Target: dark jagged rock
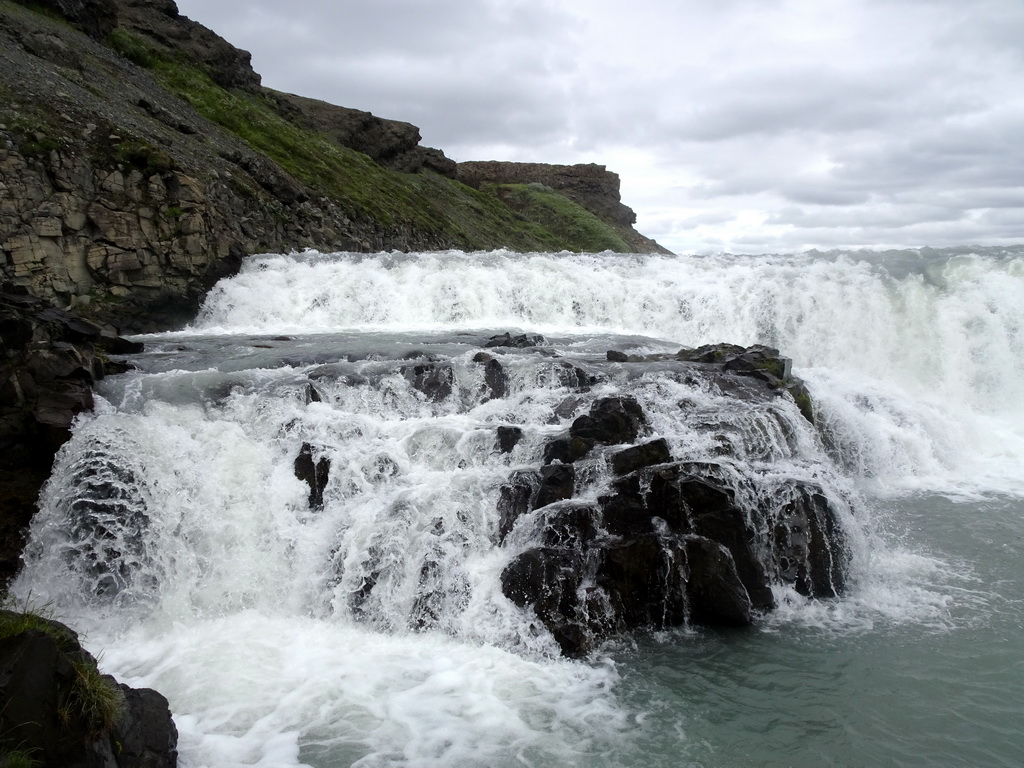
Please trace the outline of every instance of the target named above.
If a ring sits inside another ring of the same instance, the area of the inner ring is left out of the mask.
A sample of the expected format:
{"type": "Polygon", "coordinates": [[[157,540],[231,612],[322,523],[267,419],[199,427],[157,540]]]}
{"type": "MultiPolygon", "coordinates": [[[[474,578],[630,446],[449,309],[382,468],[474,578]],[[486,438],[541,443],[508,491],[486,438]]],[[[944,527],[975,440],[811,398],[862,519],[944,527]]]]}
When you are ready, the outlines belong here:
{"type": "Polygon", "coordinates": [[[562,500],[568,499],[573,496],[575,481],[575,470],[572,464],[549,464],[540,468],[540,484],[534,504],[537,509],[562,500]]]}
{"type": "Polygon", "coordinates": [[[825,598],[835,597],[845,592],[848,557],[841,528],[834,509],[820,488],[793,482],[783,488],[783,506],[775,515],[775,526],[772,532],[772,541],[780,577],[787,583],[792,584],[799,593],[810,597],[825,598]]]}
{"type": "MultiPolygon", "coordinates": [[[[730,553],[735,570],[748,594],[750,605],[759,610],[768,610],[775,605],[763,557],[755,545],[756,533],[746,513],[737,503],[733,489],[715,477],[715,467],[710,465],[678,464],[669,467],[655,468],[643,473],[642,481],[649,489],[644,502],[649,513],[667,521],[678,530],[694,533],[724,546],[730,553]]],[[[766,510],[766,514],[773,514],[775,510],[766,510]]]]}
{"type": "Polygon", "coordinates": [[[77,415],[92,408],[92,385],[109,371],[125,370],[106,355],[138,350],[139,344],[120,338],[112,329],[102,327],[73,313],[52,307],[46,302],[28,295],[4,292],[0,296],[0,490],[4,503],[0,507],[0,529],[8,536],[0,544],[0,584],[13,576],[19,566],[17,555],[24,544],[22,531],[33,513],[39,490],[49,472],[56,451],[68,438],[72,422],[77,415]]]}
{"type": "Polygon", "coordinates": [[[584,392],[589,390],[598,381],[598,377],[594,376],[590,374],[582,368],[567,361],[560,361],[555,368],[555,374],[559,385],[571,390],[579,392],[584,392]]]}
{"type": "Polygon", "coordinates": [[[316,452],[309,443],[303,443],[294,462],[294,474],[300,480],[308,484],[309,488],[308,503],[311,509],[318,510],[323,508],[323,493],[329,479],[330,467],[330,459],[324,455],[314,458],[316,452]]]}
{"type": "Polygon", "coordinates": [[[428,170],[452,178],[456,176],[457,165],[439,150],[420,146],[420,133],[418,127],[405,122],[380,118],[368,112],[337,106],[321,101],[281,92],[278,97],[296,110],[306,124],[317,133],[328,136],[340,146],[350,148],[362,153],[384,166],[401,172],[412,173],[428,170]]]}
{"type": "Polygon", "coordinates": [[[303,394],[306,405],[315,402],[322,402],[323,398],[318,389],[311,382],[307,384],[303,394]]]}
{"type": "Polygon", "coordinates": [[[250,53],[237,48],[204,26],[180,14],[174,0],[107,0],[107,5],[116,5],[120,26],[140,36],[159,49],[179,55],[187,56],[189,60],[201,66],[214,82],[226,88],[237,88],[254,91],[260,87],[261,76],[252,69],[250,53]]]}
{"type": "Polygon", "coordinates": [[[484,345],[487,348],[505,347],[522,349],[526,348],[543,346],[547,344],[546,338],[539,334],[521,334],[513,337],[508,331],[503,334],[491,336],[484,345]]]}
{"type": "Polygon", "coordinates": [[[36,617],[26,625],[18,614],[6,611],[0,612],[0,625],[6,629],[0,643],[0,731],[3,741],[30,755],[41,765],[92,768],[173,768],[177,763],[177,734],[166,699],[154,690],[129,688],[98,672],[95,659],[81,647],[74,632],[60,623],[36,617]],[[102,700],[109,702],[104,708],[84,707],[75,702],[102,700]]]}
{"type": "Polygon", "coordinates": [[[566,656],[579,657],[589,650],[587,627],[581,624],[578,594],[581,584],[584,559],[579,552],[561,548],[536,548],[519,554],[504,570],[501,576],[503,593],[514,603],[523,608],[531,608],[546,626],[566,656]]]}
{"type": "Polygon", "coordinates": [[[404,368],[403,375],[409,380],[413,387],[423,393],[431,401],[438,402],[452,395],[454,384],[454,372],[450,364],[430,362],[404,368]]]}
{"type": "Polygon", "coordinates": [[[753,622],[753,610],[749,594],[738,575],[734,561],[728,549],[721,544],[703,537],[688,537],[685,541],[686,560],[687,564],[686,585],[690,618],[696,623],[715,626],[746,626],[753,622]]]}
{"type": "Polygon", "coordinates": [[[533,509],[533,504],[540,486],[540,478],[539,473],[531,471],[518,471],[513,473],[508,482],[501,487],[497,507],[499,521],[498,537],[499,543],[503,542],[512,529],[519,518],[533,509]]]}
{"type": "Polygon", "coordinates": [[[116,28],[119,22],[118,6],[115,0],[15,0],[23,5],[41,7],[65,19],[74,26],[96,40],[102,40],[116,28]]]}
{"type": "Polygon", "coordinates": [[[114,730],[113,736],[117,749],[116,759],[119,766],[135,768],[172,768],[177,765],[177,730],[172,720],[167,699],[157,691],[150,689],[134,689],[121,683],[125,695],[126,707],[125,715],[114,730]]]}
{"type": "Polygon", "coordinates": [[[496,431],[498,450],[502,453],[510,453],[523,437],[523,431],[520,427],[512,426],[499,426],[496,431]]]}
{"type": "MultiPolygon", "coordinates": [[[[613,633],[645,628],[663,628],[688,623],[718,626],[746,626],[777,605],[773,587],[788,587],[811,598],[830,598],[842,594],[850,560],[838,507],[818,485],[795,479],[770,479],[745,467],[741,457],[770,450],[740,439],[723,460],[675,461],[664,437],[637,442],[652,429],[640,403],[633,396],[613,395],[593,399],[586,414],[577,417],[565,434],[547,440],[539,470],[516,471],[501,491],[499,541],[525,549],[511,559],[502,576],[503,589],[512,601],[535,612],[567,656],[584,655],[613,633]],[[606,492],[594,502],[575,499],[576,488],[589,484],[604,459],[611,470],[606,492]]],[[[727,414],[699,411],[683,416],[695,431],[735,430],[755,411],[787,432],[774,403],[779,397],[792,396],[794,381],[786,360],[770,348],[714,345],[681,353],[630,357],[629,361],[692,385],[729,403],[742,404],[736,425],[727,414]]],[[[586,402],[578,394],[565,418],[586,402]]]]}
{"type": "Polygon", "coordinates": [[[500,361],[481,351],[473,357],[473,361],[484,366],[484,385],[489,394],[489,398],[495,399],[504,397],[508,394],[509,377],[500,361]]]}
{"type": "Polygon", "coordinates": [[[648,428],[646,417],[635,398],[628,396],[614,396],[599,399],[594,402],[589,413],[577,418],[570,427],[569,433],[571,437],[586,440],[592,440],[596,443],[610,445],[634,442],[640,434],[648,428]]]}
{"type": "Polygon", "coordinates": [[[666,441],[663,437],[610,454],[610,459],[613,473],[622,476],[641,468],[671,461],[671,455],[666,441]]]}
{"type": "Polygon", "coordinates": [[[596,440],[577,436],[568,435],[550,440],[545,446],[543,456],[543,464],[550,464],[554,462],[569,463],[576,461],[586,456],[596,444],[596,440]]]}

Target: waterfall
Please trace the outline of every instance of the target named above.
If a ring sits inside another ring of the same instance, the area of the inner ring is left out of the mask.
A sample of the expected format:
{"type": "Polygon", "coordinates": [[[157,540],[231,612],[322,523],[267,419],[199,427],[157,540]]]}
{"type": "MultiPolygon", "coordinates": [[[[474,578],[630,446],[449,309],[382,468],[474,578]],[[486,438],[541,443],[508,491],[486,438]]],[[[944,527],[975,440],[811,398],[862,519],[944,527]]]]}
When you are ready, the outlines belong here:
{"type": "MultiPolygon", "coordinates": [[[[819,615],[823,604],[891,615],[902,608],[870,603],[887,547],[868,498],[926,487],[956,493],[1019,488],[1024,444],[1024,255],[1001,252],[905,254],[898,267],[850,253],[755,258],[486,253],[265,255],[249,258],[240,274],[215,286],[194,324],[177,333],[146,336],[136,370],[105,382],[96,411],[81,418],[44,491],[15,593],[49,601],[88,632],[123,676],[165,689],[178,713],[187,765],[418,765],[556,763],[573,755],[621,755],[630,741],[631,716],[615,701],[616,672],[602,643],[629,642],[619,624],[591,617],[624,598],[606,585],[609,555],[586,542],[579,559],[548,560],[580,573],[557,587],[579,595],[572,632],[598,633],[577,648],[588,664],[561,659],[567,645],[550,607],[508,583],[528,571],[532,552],[563,551],[582,528],[597,526],[589,541],[634,534],[633,509],[647,506],[652,556],[664,570],[651,584],[693,577],[699,564],[731,559],[746,591],[760,578],[783,621],[819,615]],[[811,392],[814,424],[785,387],[678,357],[679,350],[716,342],[778,347],[811,392]],[[644,419],[633,439],[590,440],[578,457],[570,443],[603,402],[617,397],[635,402],[644,419]],[[739,511],[751,542],[728,543],[698,520],[681,487],[739,511]],[[825,553],[843,565],[805,562],[807,539],[839,533],[842,542],[825,553]],[[636,466],[624,446],[659,442],[667,452],[636,466]],[[743,546],[752,550],[750,570],[739,563],[743,546]]],[[[692,589],[643,618],[652,628],[688,625],[701,612],[692,589]]],[[[900,600],[913,601],[918,586],[905,574],[900,600]]]]}

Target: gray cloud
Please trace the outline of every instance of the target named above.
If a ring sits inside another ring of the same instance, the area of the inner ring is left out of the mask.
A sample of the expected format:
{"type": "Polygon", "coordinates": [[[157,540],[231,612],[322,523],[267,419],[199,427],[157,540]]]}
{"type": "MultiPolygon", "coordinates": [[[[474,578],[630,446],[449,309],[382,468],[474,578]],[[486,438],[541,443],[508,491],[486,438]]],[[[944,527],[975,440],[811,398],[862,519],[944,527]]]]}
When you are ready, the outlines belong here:
{"type": "Polygon", "coordinates": [[[427,143],[458,159],[501,159],[604,163],[621,175],[624,201],[638,212],[640,230],[678,251],[775,251],[817,246],[905,246],[1024,241],[1024,223],[1014,210],[1024,194],[1024,5],[1017,0],[853,0],[815,3],[739,0],[653,0],[627,8],[611,0],[384,0],[373,2],[311,0],[286,6],[266,0],[180,0],[180,9],[251,52],[266,85],[416,123],[427,143]]]}

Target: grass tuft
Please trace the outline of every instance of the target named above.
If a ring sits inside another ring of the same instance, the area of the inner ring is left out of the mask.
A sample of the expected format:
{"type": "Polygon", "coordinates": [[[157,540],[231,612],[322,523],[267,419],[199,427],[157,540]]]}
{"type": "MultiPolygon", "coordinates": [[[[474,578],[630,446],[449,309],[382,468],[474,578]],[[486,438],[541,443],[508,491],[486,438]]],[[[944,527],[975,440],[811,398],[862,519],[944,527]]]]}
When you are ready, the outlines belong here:
{"type": "Polygon", "coordinates": [[[93,741],[109,734],[117,724],[123,715],[126,704],[124,693],[112,677],[100,673],[95,663],[89,659],[73,662],[75,678],[70,691],[62,704],[58,709],[58,715],[63,723],[67,725],[77,720],[84,724],[88,738],[93,741]]]}

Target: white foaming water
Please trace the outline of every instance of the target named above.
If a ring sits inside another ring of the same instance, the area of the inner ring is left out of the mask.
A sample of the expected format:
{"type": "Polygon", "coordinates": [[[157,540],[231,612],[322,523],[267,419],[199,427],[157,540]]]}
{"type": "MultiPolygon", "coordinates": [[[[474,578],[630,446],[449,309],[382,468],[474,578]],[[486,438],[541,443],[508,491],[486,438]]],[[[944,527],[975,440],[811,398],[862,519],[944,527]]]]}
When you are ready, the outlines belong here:
{"type": "Polygon", "coordinates": [[[251,258],[239,276],[216,286],[191,330],[195,333],[271,334],[349,329],[526,328],[549,334],[631,334],[656,337],[689,347],[718,342],[773,345],[792,358],[798,374],[809,380],[841,461],[860,476],[922,488],[1024,491],[1020,468],[1024,458],[1024,252],[981,248],[977,253],[901,252],[885,256],[853,253],[766,257],[681,257],[626,255],[518,255],[503,252],[369,255],[308,253],[251,258]]]}
{"type": "MultiPolygon", "coordinates": [[[[779,586],[781,608],[766,626],[823,627],[840,634],[908,622],[944,631],[956,625],[956,605],[985,598],[966,594],[971,574],[931,554],[879,539],[869,499],[929,490],[952,494],[1024,494],[1024,256],[1018,253],[905,254],[882,263],[859,254],[712,258],[599,255],[306,254],[252,257],[239,276],[218,284],[190,330],[148,338],[141,371],[109,381],[97,412],[83,419],[60,455],[33,526],[27,566],[14,591],[52,604],[103,656],[103,667],[130,684],[152,686],[168,695],[177,718],[184,766],[483,766],[678,764],[687,750],[683,736],[667,755],[650,757],[636,730],[643,713],[621,705],[617,667],[600,653],[587,663],[564,661],[546,630],[502,596],[499,578],[511,552],[495,547],[497,490],[511,472],[536,460],[546,440],[573,420],[557,359],[513,352],[501,358],[510,375],[506,397],[482,398],[483,373],[471,360],[486,329],[542,331],[563,354],[597,360],[608,348],[654,353],[718,341],[779,346],[809,385],[817,411],[816,433],[784,399],[767,411],[733,406],[725,416],[714,395],[670,379],[620,379],[615,387],[636,395],[677,458],[722,457],[722,446],[758,471],[763,492],[792,477],[815,483],[853,506],[844,513],[854,551],[853,591],[841,601],[809,601],[779,586]],[[410,349],[452,358],[454,392],[441,404],[423,396],[394,365],[410,349]],[[293,469],[301,443],[331,463],[321,510],[310,509],[308,488],[293,469]],[[495,453],[494,429],[522,425],[524,439],[508,454],[495,453]]],[[[591,497],[606,486],[599,463],[583,472],[591,497]]]]}

